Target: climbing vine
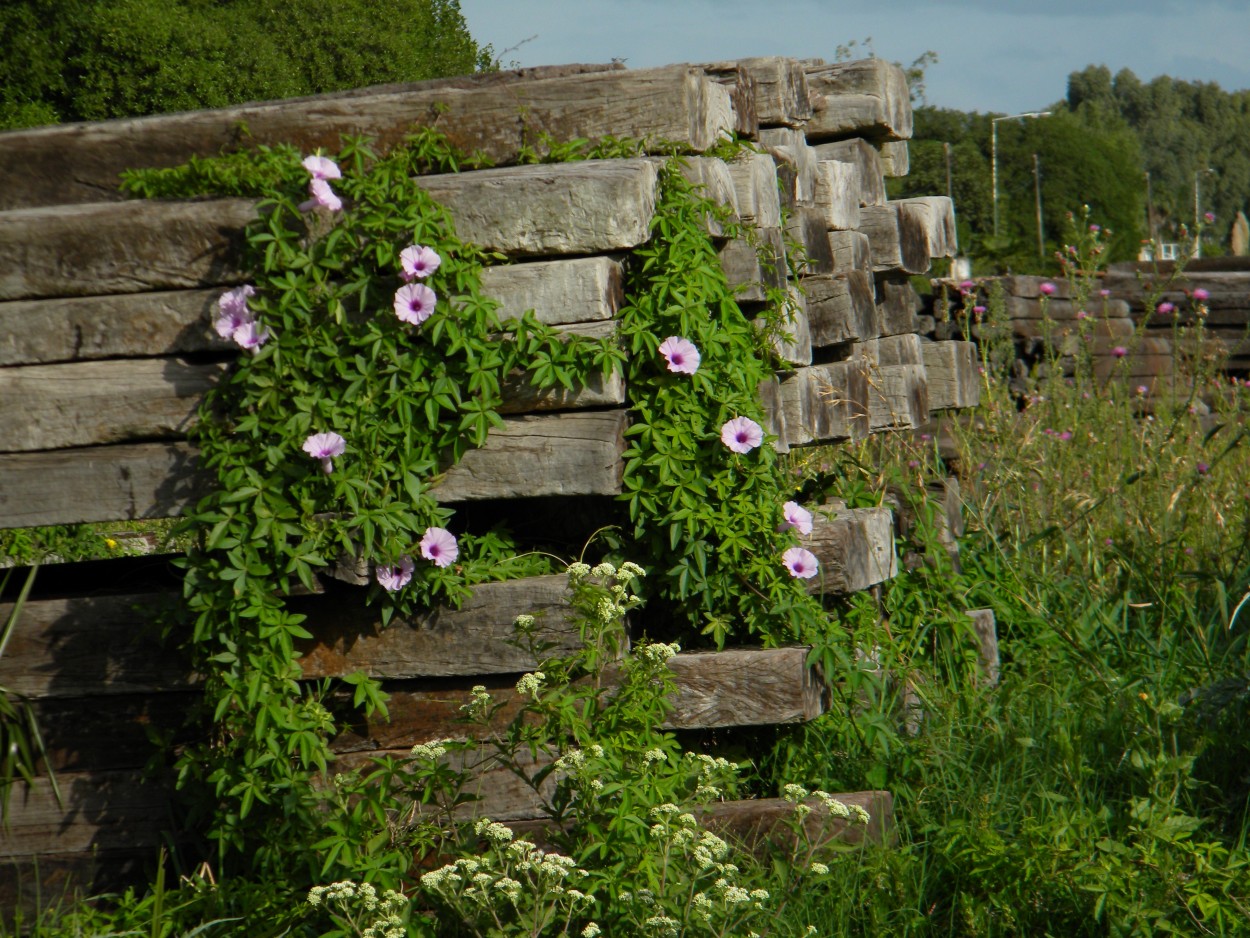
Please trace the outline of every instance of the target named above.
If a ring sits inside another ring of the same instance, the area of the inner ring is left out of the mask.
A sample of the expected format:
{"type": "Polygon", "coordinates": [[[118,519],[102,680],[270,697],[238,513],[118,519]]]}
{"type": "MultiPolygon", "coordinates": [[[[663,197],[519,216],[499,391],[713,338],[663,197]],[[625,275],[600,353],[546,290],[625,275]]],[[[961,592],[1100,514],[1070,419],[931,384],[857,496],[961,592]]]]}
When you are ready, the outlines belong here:
{"type": "MultiPolygon", "coordinates": [[[[652,567],[654,595],[669,602],[678,623],[707,632],[718,643],[748,633],[768,642],[803,640],[829,647],[838,633],[797,580],[815,573],[815,558],[796,543],[812,516],[792,502],[765,431],[757,387],[775,371],[769,335],[785,312],[778,302],[761,330],[739,310],[706,231],[707,219],[722,212],[683,178],[678,162],[665,168],[650,242],[632,255],[618,340],[594,340],[560,334],[527,315],[501,323],[495,303],[480,292],[480,269],[493,258],[455,238],[449,217],[415,182],[422,172],[453,171],[467,162],[430,131],[381,156],[354,138],[332,159],[277,146],[126,176],[127,191],[146,198],[219,194],[259,196],[258,215],[246,233],[249,282],[225,293],[218,304],[216,331],[244,349],[235,368],[206,399],[195,434],[203,465],[217,484],[183,522],[194,543],[185,560],[185,626],[193,666],[204,678],[204,733],[178,757],[179,784],[201,783],[214,794],[201,808],[222,852],[249,856],[257,869],[281,869],[303,848],[317,876],[325,873],[312,858],[329,842],[316,784],[328,771],[335,720],[325,700],[331,686],[302,680],[295,644],[311,637],[285,598],[316,585],[314,572],[346,556],[372,568],[371,599],[380,603],[382,621],[440,602],[458,605],[474,582],[549,572],[548,561],[521,555],[505,531],[458,531],[452,510],[436,501],[438,478],[498,426],[504,379],[523,372],[536,387],[575,387],[596,372],[625,371],[633,409],[624,473],[628,522],[607,537],[608,547],[652,567]]],[[[385,713],[386,694],[364,673],[345,677],[356,706],[385,713]]],[[[609,141],[599,153],[584,145],[562,148],[559,157],[635,153],[637,142],[609,141]]],[[[336,857],[352,832],[338,830],[336,857]]]]}

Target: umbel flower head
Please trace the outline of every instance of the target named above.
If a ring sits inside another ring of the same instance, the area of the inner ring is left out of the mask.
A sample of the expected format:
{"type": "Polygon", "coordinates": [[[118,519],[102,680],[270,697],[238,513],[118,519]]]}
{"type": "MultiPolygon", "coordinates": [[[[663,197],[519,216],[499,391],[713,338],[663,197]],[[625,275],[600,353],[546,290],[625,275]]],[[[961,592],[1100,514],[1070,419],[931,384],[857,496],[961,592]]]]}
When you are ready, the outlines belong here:
{"type": "Polygon", "coordinates": [[[400,253],[401,275],[405,282],[427,277],[435,272],[441,264],[441,257],[434,249],[426,246],[413,245],[406,248],[400,253]]]}
{"type": "Polygon", "coordinates": [[[763,432],[761,427],[754,421],[746,417],[739,416],[728,421],[721,427],[721,439],[725,446],[736,453],[744,454],[749,452],[760,445],[763,439],[763,432]]]}
{"type": "Polygon", "coordinates": [[[406,284],[398,289],[394,298],[394,307],[397,317],[404,322],[420,326],[434,311],[437,299],[436,292],[423,284],[406,284]]]}
{"type": "Polygon", "coordinates": [[[658,350],[667,363],[668,370],[675,373],[694,374],[697,370],[701,362],[701,356],[696,346],[687,339],[675,336],[670,336],[659,345],[658,350]]]}
{"type": "Polygon", "coordinates": [[[345,439],[334,431],[310,435],[303,444],[303,449],[308,455],[321,460],[323,471],[329,475],[333,470],[333,458],[343,454],[345,450],[345,439]]]}
{"type": "Polygon", "coordinates": [[[459,552],[456,538],[446,529],[439,527],[428,527],[425,532],[419,546],[422,557],[433,562],[436,567],[444,568],[452,564],[458,557],[459,552]]]}

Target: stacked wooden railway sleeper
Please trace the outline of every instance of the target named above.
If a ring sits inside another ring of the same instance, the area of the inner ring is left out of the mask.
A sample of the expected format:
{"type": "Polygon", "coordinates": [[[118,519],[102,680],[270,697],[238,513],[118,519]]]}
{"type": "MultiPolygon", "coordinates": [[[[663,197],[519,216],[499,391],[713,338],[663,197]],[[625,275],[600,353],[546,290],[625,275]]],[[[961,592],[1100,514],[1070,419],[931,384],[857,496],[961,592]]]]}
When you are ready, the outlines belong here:
{"type": "MultiPolygon", "coordinates": [[[[255,211],[251,200],[124,202],[117,190],[117,174],[126,168],[174,165],[236,145],[245,126],[248,142],[336,150],[342,134],[366,134],[386,147],[420,124],[434,124],[460,149],[485,153],[496,168],[423,178],[423,186],[452,213],[458,235],[508,259],[485,272],[484,285],[508,316],[532,308],[541,321],[582,334],[609,335],[622,300],[622,267],[650,235],[661,161],[650,157],[543,165],[516,165],[538,141],[631,136],[690,151],[687,170],[772,248],[771,265],[747,242],[720,240],[721,259],[747,310],[761,308],[766,284],[790,288],[797,312],[778,351],[787,366],[761,390],[778,448],[860,438],[875,430],[918,427],[936,410],[972,405],[978,388],[971,343],[922,341],[916,333],[917,298],[906,279],[953,250],[953,216],[946,198],[886,201],[882,176],[905,172],[911,108],[901,70],[878,60],[834,64],[765,58],[637,71],[587,65],[536,69],[202,112],[0,134],[7,179],[0,203],[0,527],[174,517],[207,490],[186,435],[203,394],[224,374],[235,351],[210,328],[214,303],[225,287],[244,282],[238,259],[240,233],[255,211]],[[700,155],[736,132],[757,148],[728,163],[700,155]],[[802,244],[801,276],[786,284],[786,238],[802,244]]],[[[173,731],[197,687],[194,675],[147,637],[144,612],[171,600],[178,586],[160,559],[107,561],[45,570],[0,660],[0,687],[34,699],[64,802],[58,803],[48,778],[13,795],[9,828],[0,834],[0,896],[7,900],[39,879],[45,891],[70,880],[89,889],[97,873],[153,860],[167,822],[168,788],[160,779],[143,781],[149,735],[173,731]]],[[[515,615],[542,614],[557,648],[570,646],[563,576],[481,585],[461,610],[435,609],[383,629],[357,589],[335,582],[296,600],[315,636],[302,651],[307,680],[367,671],[392,691],[391,722],[344,731],[333,744],[337,753],[379,753],[442,736],[470,685],[505,688],[537,662],[509,644],[515,615]]],[[[504,426],[448,472],[436,495],[444,503],[534,506],[548,517],[590,515],[620,494],[630,391],[616,378],[552,396],[513,389],[504,426]]],[[[679,728],[782,724],[815,718],[828,700],[799,647],[683,654],[672,660],[679,688],[671,723],[679,728]]],[[[829,505],[819,516],[810,544],[824,571],[811,588],[832,595],[867,589],[896,573],[891,511],[829,505]]],[[[480,810],[502,819],[534,817],[535,798],[498,785],[480,810]]],[[[877,818],[868,835],[887,837],[891,811],[888,792],[851,794],[877,818]]]]}

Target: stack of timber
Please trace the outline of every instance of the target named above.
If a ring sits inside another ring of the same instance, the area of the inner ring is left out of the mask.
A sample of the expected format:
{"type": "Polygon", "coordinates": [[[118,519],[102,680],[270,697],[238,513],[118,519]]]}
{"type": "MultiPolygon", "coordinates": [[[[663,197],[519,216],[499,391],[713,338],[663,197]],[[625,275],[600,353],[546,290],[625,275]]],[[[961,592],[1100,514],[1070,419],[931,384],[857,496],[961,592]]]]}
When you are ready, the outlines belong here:
{"type": "MultiPolygon", "coordinates": [[[[462,149],[488,155],[496,167],[421,180],[450,211],[459,235],[507,258],[484,273],[484,292],[500,300],[504,317],[532,308],[541,321],[581,334],[612,335],[629,254],[648,239],[661,161],[651,157],[545,165],[516,165],[544,140],[630,136],[691,152],[685,169],[742,221],[755,237],[730,242],[713,226],[724,266],[748,314],[762,313],[768,287],[789,291],[795,314],[776,343],[783,368],[761,391],[779,449],[858,438],[877,430],[918,427],[936,410],[972,406],[978,389],[971,342],[924,340],[916,334],[918,299],[907,278],[954,251],[954,216],[946,198],[886,200],[883,177],[905,171],[911,112],[903,73],[880,60],[831,64],[774,57],[636,71],[610,66],[560,66],[184,114],[0,133],[0,154],[10,174],[0,199],[0,527],[175,517],[208,489],[186,437],[203,394],[222,377],[235,353],[210,327],[214,303],[224,289],[244,282],[237,247],[255,206],[247,199],[140,203],[119,197],[116,175],[126,168],[173,165],[239,144],[238,127],[248,127],[248,143],[338,149],[341,134],[368,134],[386,147],[420,124],[433,124],[462,149]],[[736,132],[756,149],[728,163],[700,155],[736,132]],[[787,279],[786,237],[804,245],[799,278],[787,279]]],[[[13,795],[8,829],[0,833],[0,901],[7,905],[69,886],[91,891],[154,861],[171,812],[168,779],[142,777],[150,734],[175,733],[198,687],[195,675],[146,636],[144,620],[179,591],[166,557],[45,568],[0,663],[0,685],[35,702],[65,803],[58,803],[48,778],[13,795]]],[[[391,723],[354,725],[333,742],[344,762],[453,733],[449,723],[469,687],[479,683],[506,697],[518,674],[537,664],[508,643],[516,614],[542,615],[556,650],[571,647],[562,577],[540,577],[479,587],[463,610],[436,609],[383,630],[356,587],[329,579],[312,595],[293,598],[314,633],[299,659],[309,681],[365,670],[392,692],[391,723]]],[[[445,503],[533,505],[548,515],[610,510],[620,490],[630,391],[616,378],[552,396],[510,391],[504,427],[448,472],[436,495],[445,503]],[[580,498],[578,512],[549,510],[580,498]]],[[[827,690],[805,665],[806,649],[752,649],[678,656],[674,729],[767,725],[812,719],[827,704],[827,690]]],[[[830,505],[821,513],[811,543],[824,571],[811,589],[832,596],[872,587],[897,573],[891,511],[830,505]]],[[[482,808],[501,820],[541,814],[535,793],[500,785],[482,808]]],[[[766,802],[726,805],[729,826],[768,826],[766,802]]],[[[890,795],[852,794],[880,820],[872,836],[889,837],[890,795]]]]}

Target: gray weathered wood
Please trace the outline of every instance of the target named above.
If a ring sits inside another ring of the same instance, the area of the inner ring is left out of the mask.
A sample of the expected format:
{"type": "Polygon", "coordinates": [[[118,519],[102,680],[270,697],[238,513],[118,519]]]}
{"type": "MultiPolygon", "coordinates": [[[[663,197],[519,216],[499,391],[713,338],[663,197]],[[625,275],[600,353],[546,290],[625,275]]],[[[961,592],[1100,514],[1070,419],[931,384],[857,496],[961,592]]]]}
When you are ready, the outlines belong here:
{"type": "Polygon", "coordinates": [[[481,282],[481,292],[500,303],[498,314],[501,319],[519,316],[527,310],[533,310],[540,321],[550,325],[613,319],[623,302],[622,263],[610,257],[587,257],[513,264],[483,268],[481,282]]]}
{"type": "Polygon", "coordinates": [[[727,164],[736,194],[738,213],[743,223],[757,228],[776,229],[781,227],[781,206],[775,162],[768,154],[746,151],[727,164]]]}
{"type": "Polygon", "coordinates": [[[786,423],[787,441],[792,446],[847,439],[861,439],[867,435],[868,367],[863,361],[849,361],[799,368],[783,377],[781,384],[781,401],[786,423]]]}
{"type": "Polygon", "coordinates": [[[784,453],[789,451],[788,435],[786,425],[786,418],[779,377],[774,375],[760,383],[757,389],[757,396],[762,405],[764,413],[763,428],[772,438],[772,446],[777,452],[784,453]]]}
{"type": "Polygon", "coordinates": [[[827,228],[831,230],[858,230],[860,217],[860,196],[859,167],[854,164],[831,160],[822,160],[817,163],[815,179],[814,204],[823,211],[827,228]]]}
{"type": "Polygon", "coordinates": [[[813,205],[796,205],[791,211],[786,223],[786,235],[803,247],[803,259],[798,265],[798,274],[803,275],[830,275],[834,273],[834,262],[828,235],[824,211],[813,205]]]}
{"type": "Polygon", "coordinates": [[[907,176],[910,168],[909,155],[909,149],[907,141],[884,141],[877,145],[881,158],[883,173],[886,177],[897,178],[907,176]]]}
{"type": "Polygon", "coordinates": [[[925,232],[926,246],[930,258],[953,257],[957,252],[957,235],[953,202],[945,196],[929,196],[897,200],[893,203],[900,215],[900,227],[905,223],[904,219],[913,219],[917,226],[925,232]]]}
{"type": "Polygon", "coordinates": [[[862,207],[860,230],[869,238],[874,272],[897,271],[908,274],[926,273],[930,266],[929,232],[915,212],[899,213],[896,203],[862,207]]]}
{"type": "Polygon", "coordinates": [[[884,173],[879,152],[870,143],[862,139],[853,139],[821,144],[810,148],[815,159],[819,161],[830,160],[849,163],[859,168],[860,201],[862,206],[883,205],[886,201],[886,193],[884,181],[884,173]]]}
{"type": "Polygon", "coordinates": [[[181,439],[195,422],[203,396],[226,370],[224,364],[195,364],[179,359],[143,359],[126,361],[118,360],[0,369],[0,377],[0,452],[24,452],[147,439],[181,439]]]}
{"type": "Polygon", "coordinates": [[[176,166],[193,155],[211,156],[233,147],[290,143],[304,152],[339,149],[342,134],[367,134],[383,149],[396,145],[415,128],[427,124],[446,134],[451,144],[464,152],[480,151],[498,165],[514,162],[524,147],[541,148],[544,133],[560,143],[578,138],[635,137],[663,149],[675,142],[698,152],[708,149],[735,129],[731,76],[728,89],[693,66],[677,65],[640,71],[606,70],[527,80],[517,73],[503,73],[499,79],[387,86],[344,95],[329,95],[151,117],[49,127],[0,135],[0,159],[10,183],[0,195],[0,209],[118,199],[118,175],[127,168],[176,166]]]}
{"type": "Polygon", "coordinates": [[[915,334],[901,334],[881,337],[872,344],[875,354],[876,363],[883,366],[898,365],[920,365],[924,363],[919,336],[915,334]]]}
{"type": "MultiPolygon", "coordinates": [[[[795,286],[788,285],[788,316],[771,332],[772,349],[781,361],[791,365],[806,365],[812,362],[812,346],[804,296],[795,286]]],[[[757,328],[764,329],[767,321],[761,318],[754,321],[757,328]]]]}
{"type": "Polygon", "coordinates": [[[917,331],[916,315],[923,306],[919,296],[907,277],[896,273],[888,273],[876,278],[876,305],[878,329],[881,335],[909,334],[917,331]]]}
{"type": "MultiPolygon", "coordinates": [[[[174,517],[208,491],[210,480],[196,469],[194,449],[184,443],[153,443],[95,447],[0,457],[0,527],[174,517]]],[[[430,491],[441,502],[580,494],[617,494],[620,490],[625,411],[614,410],[507,419],[505,429],[492,432],[483,448],[471,451],[430,491]]]]}
{"type": "Polygon", "coordinates": [[[811,342],[815,349],[876,337],[877,329],[872,276],[864,271],[853,270],[835,277],[808,277],[800,280],[800,288],[805,292],[811,342]]]}
{"type": "Polygon", "coordinates": [[[805,128],[810,140],[817,140],[853,136],[866,136],[889,140],[906,140],[912,136],[912,110],[906,77],[900,67],[883,59],[871,59],[810,66],[806,70],[813,99],[813,116],[805,128]]]}
{"type": "MultiPolygon", "coordinates": [[[[694,185],[699,194],[731,212],[730,223],[738,221],[737,195],[734,180],[726,164],[721,160],[709,157],[686,157],[679,162],[679,170],[685,179],[694,185]]],[[[724,236],[724,228],[720,220],[709,214],[704,220],[705,228],[712,237],[718,239],[724,236]]]]}
{"type": "Polygon", "coordinates": [[[998,686],[1000,671],[1000,658],[995,615],[993,609],[986,608],[966,611],[965,615],[972,619],[972,627],[978,639],[983,683],[988,686],[998,686]]]}
{"type": "Polygon", "coordinates": [[[767,289],[783,289],[787,280],[787,264],[784,240],[780,228],[756,229],[751,237],[744,237],[728,241],[719,249],[718,255],[729,285],[734,288],[739,302],[754,303],[767,300],[767,289]]]}
{"type": "Polygon", "coordinates": [[[932,410],[969,408],[977,406],[980,400],[981,383],[975,344],[971,342],[954,341],[924,342],[921,347],[924,360],[929,398],[929,405],[932,410]]]}
{"type": "Polygon", "coordinates": [[[741,58],[732,62],[713,63],[700,66],[709,74],[714,76],[735,68],[745,71],[751,78],[755,91],[755,110],[760,127],[780,126],[800,127],[812,116],[808,83],[803,66],[794,59],[777,56],[741,58]]]}
{"type": "Polygon", "coordinates": [[[626,404],[627,398],[624,376],[618,370],[605,379],[600,372],[589,375],[585,383],[570,389],[558,386],[538,390],[532,385],[529,374],[513,373],[501,383],[503,399],[498,412],[507,415],[533,414],[601,407],[620,407],[626,404]]]}
{"type": "Polygon", "coordinates": [[[781,176],[787,185],[783,186],[782,201],[788,206],[795,202],[810,203],[814,197],[816,164],[820,158],[815,150],[808,145],[802,130],[779,127],[760,130],[759,144],[765,148],[778,164],[788,164],[793,172],[781,176]]]}
{"type": "Polygon", "coordinates": [[[821,566],[818,575],[807,582],[809,593],[844,594],[861,591],[898,576],[898,567],[894,544],[893,514],[887,507],[852,509],[835,509],[827,516],[821,512],[814,512],[815,517],[812,534],[802,540],[803,545],[818,557],[821,566]]]}
{"type": "Polygon", "coordinates": [[[923,364],[889,364],[875,367],[869,378],[869,414],[872,429],[916,429],[928,422],[929,406],[925,368],[923,364]]]}
{"type": "Polygon", "coordinates": [[[831,231],[827,234],[834,265],[833,274],[842,274],[852,271],[863,271],[871,273],[873,269],[870,240],[862,231],[831,231]]]}

